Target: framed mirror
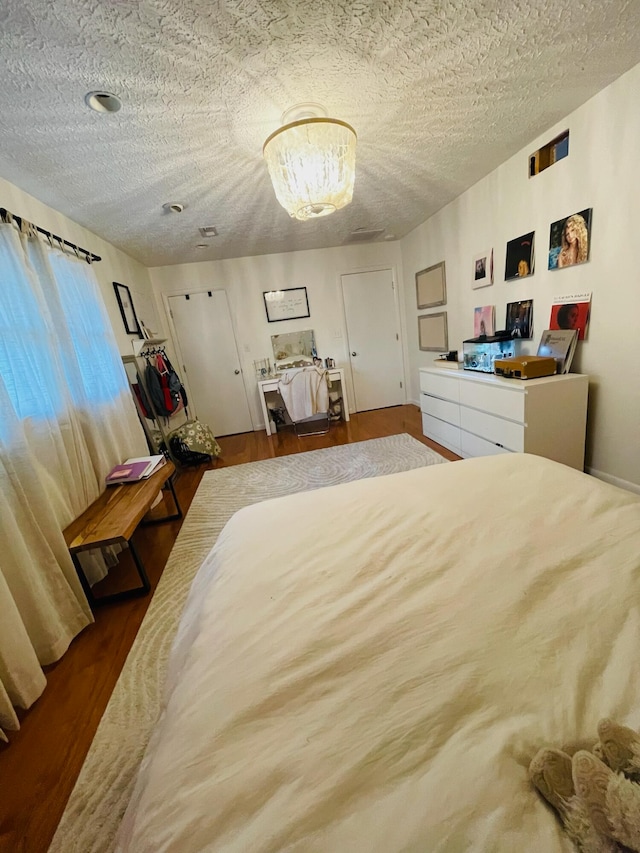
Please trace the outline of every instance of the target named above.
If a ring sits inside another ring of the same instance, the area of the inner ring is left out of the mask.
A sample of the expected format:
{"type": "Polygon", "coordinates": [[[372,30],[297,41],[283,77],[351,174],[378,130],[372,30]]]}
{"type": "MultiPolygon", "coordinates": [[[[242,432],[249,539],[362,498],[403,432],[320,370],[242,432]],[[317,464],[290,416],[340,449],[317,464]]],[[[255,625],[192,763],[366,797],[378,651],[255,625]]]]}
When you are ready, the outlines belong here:
{"type": "Polygon", "coordinates": [[[446,304],[446,291],[445,262],[443,261],[416,273],[416,287],[417,305],[418,309],[424,309],[438,306],[446,304]]]}
{"type": "Polygon", "coordinates": [[[313,330],[302,330],[297,332],[285,333],[271,336],[273,355],[276,364],[284,362],[306,362],[313,365],[313,357],[315,353],[315,339],[313,330]]]}

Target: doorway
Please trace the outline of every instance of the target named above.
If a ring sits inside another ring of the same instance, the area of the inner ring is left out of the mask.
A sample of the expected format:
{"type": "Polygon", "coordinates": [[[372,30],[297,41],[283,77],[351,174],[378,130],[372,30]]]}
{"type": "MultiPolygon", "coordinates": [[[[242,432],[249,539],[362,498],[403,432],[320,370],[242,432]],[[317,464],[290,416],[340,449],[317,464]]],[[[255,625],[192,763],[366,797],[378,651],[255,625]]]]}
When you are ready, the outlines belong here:
{"type": "Polygon", "coordinates": [[[391,268],[373,271],[345,274],[341,276],[350,360],[356,411],[363,411],[397,405],[405,402],[403,362],[397,296],[391,268]]]}
{"type": "Polygon", "coordinates": [[[168,303],[183,367],[191,397],[190,402],[194,407],[199,419],[210,426],[216,436],[252,431],[253,429],[226,292],[222,290],[209,291],[168,297],[168,303]]]}

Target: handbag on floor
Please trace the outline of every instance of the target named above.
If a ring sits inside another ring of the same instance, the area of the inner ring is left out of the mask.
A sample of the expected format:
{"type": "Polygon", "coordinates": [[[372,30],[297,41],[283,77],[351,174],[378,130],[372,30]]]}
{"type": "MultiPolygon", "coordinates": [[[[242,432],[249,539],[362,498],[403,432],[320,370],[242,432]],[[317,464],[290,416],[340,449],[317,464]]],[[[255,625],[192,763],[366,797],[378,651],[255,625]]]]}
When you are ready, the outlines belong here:
{"type": "Polygon", "coordinates": [[[185,422],[179,427],[171,431],[167,437],[170,451],[178,461],[186,465],[203,463],[221,455],[221,449],[210,427],[196,419],[185,422]]]}

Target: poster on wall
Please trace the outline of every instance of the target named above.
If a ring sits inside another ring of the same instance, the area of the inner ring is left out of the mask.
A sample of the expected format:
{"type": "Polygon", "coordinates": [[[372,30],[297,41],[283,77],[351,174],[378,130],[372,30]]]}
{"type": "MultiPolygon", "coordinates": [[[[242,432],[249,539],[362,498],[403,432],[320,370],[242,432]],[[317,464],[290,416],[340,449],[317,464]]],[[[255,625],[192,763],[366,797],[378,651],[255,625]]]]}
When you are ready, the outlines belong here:
{"type": "Polygon", "coordinates": [[[495,335],[495,305],[476,307],[474,310],[474,337],[487,336],[495,335]]]}
{"type": "Polygon", "coordinates": [[[587,332],[590,318],[591,292],[584,292],[553,297],[549,326],[549,330],[568,329],[578,329],[578,341],[584,340],[587,332]]]}
{"type": "Polygon", "coordinates": [[[494,281],[493,258],[493,249],[486,250],[475,257],[473,262],[472,277],[472,288],[476,289],[487,286],[492,285],[494,281]]]}
{"type": "Polygon", "coordinates": [[[552,223],[550,229],[548,269],[552,270],[583,263],[589,260],[591,236],[591,230],[592,208],[589,208],[552,223]]]}
{"type": "Polygon", "coordinates": [[[310,312],[306,287],[292,288],[263,292],[265,306],[268,322],[275,322],[310,317],[310,312]]]}
{"type": "Polygon", "coordinates": [[[510,333],[512,338],[525,338],[530,339],[533,334],[533,300],[523,300],[525,301],[512,302],[507,304],[505,327],[510,333]]]}
{"type": "Polygon", "coordinates": [[[505,280],[519,279],[532,275],[534,271],[534,236],[535,232],[530,232],[507,243],[506,251],[505,272],[505,280]]]}

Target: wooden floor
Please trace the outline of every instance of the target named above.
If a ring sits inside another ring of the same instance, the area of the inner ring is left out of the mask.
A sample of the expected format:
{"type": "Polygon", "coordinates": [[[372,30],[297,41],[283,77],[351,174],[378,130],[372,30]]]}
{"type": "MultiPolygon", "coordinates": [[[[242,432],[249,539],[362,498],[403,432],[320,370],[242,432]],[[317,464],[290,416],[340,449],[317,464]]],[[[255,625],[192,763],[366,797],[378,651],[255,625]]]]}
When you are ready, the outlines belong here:
{"type": "MultiPolygon", "coordinates": [[[[150,601],[151,596],[104,605],[96,610],[95,623],[87,628],[74,640],[65,656],[56,664],[46,668],[48,685],[43,695],[28,712],[20,712],[21,730],[10,734],[10,745],[0,745],[0,852],[5,853],[43,853],[47,850],[110,696],[150,601]]],[[[267,438],[264,431],[220,438],[223,456],[213,464],[179,472],[175,490],[186,514],[204,471],[211,467],[222,467],[406,432],[450,459],[459,458],[422,436],[419,410],[412,404],[353,415],[351,421],[332,424],[328,435],[298,438],[289,430],[267,438]]],[[[149,575],[153,593],[183,521],[175,521],[138,529],[134,538],[149,575]]],[[[121,563],[101,585],[105,592],[126,584],[133,586],[138,583],[126,553],[121,563]]]]}

